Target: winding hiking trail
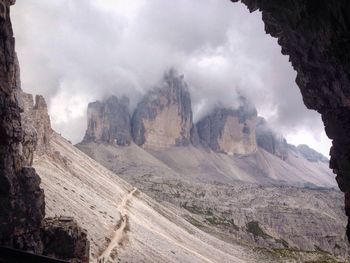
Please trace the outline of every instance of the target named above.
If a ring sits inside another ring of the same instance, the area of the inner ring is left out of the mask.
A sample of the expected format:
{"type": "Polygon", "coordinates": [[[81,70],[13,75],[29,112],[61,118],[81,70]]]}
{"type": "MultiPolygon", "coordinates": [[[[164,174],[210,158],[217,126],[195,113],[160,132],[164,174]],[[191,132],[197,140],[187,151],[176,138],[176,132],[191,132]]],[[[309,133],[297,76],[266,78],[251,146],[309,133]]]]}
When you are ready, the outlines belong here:
{"type": "Polygon", "coordinates": [[[108,262],[108,260],[112,251],[119,245],[120,241],[124,238],[125,234],[125,229],[127,225],[128,215],[127,207],[128,201],[132,198],[134,194],[137,190],[137,188],[133,188],[133,190],[128,193],[122,200],[119,206],[118,204],[118,207],[121,217],[121,222],[120,226],[116,229],[112,239],[107,247],[102,253],[97,262],[100,263],[104,263],[108,262]]]}

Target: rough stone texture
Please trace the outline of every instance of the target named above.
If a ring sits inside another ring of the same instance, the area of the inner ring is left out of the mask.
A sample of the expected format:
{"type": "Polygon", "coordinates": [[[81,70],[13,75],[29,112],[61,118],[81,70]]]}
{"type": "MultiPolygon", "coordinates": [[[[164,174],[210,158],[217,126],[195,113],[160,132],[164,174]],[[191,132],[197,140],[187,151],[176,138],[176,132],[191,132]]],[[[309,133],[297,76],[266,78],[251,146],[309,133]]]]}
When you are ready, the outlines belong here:
{"type": "Polygon", "coordinates": [[[236,154],[240,154],[244,155],[256,152],[257,148],[255,130],[257,114],[256,109],[249,104],[246,99],[242,97],[241,100],[241,106],[237,109],[217,108],[209,115],[198,122],[197,127],[198,132],[201,142],[205,147],[209,147],[216,152],[220,152],[231,155],[236,154]]]}
{"type": "Polygon", "coordinates": [[[172,146],[180,146],[189,145],[191,140],[191,130],[193,126],[192,117],[191,100],[187,85],[184,80],[184,76],[178,76],[174,70],[171,70],[164,75],[164,81],[161,87],[149,92],[145,97],[138,105],[133,115],[132,122],[132,133],[135,143],[145,148],[164,148],[172,146]]]}
{"type": "MultiPolygon", "coordinates": [[[[0,202],[1,206],[0,213],[0,245],[33,252],[39,254],[43,254],[45,244],[42,241],[42,236],[41,227],[45,213],[44,191],[39,187],[41,181],[34,168],[29,166],[32,162],[34,150],[37,142],[40,150],[43,144],[48,143],[48,137],[46,137],[46,133],[51,131],[46,104],[41,96],[37,96],[35,106],[31,109],[36,113],[35,118],[45,115],[47,118],[38,119],[33,123],[34,129],[23,127],[21,116],[24,104],[20,106],[19,95],[20,88],[19,63],[14,49],[15,43],[10,18],[10,5],[16,2],[13,0],[0,0],[0,121],[0,202]]],[[[61,239],[63,243],[67,240],[61,239]]],[[[87,260],[80,262],[89,262],[87,260]]]]}
{"type": "Polygon", "coordinates": [[[16,74],[16,55],[14,49],[14,41],[10,17],[10,5],[15,2],[2,0],[0,2],[0,99],[0,201],[1,205],[0,216],[0,245],[33,251],[39,253],[43,250],[40,238],[40,227],[41,221],[44,216],[44,197],[43,192],[39,187],[40,179],[32,168],[28,167],[23,167],[25,163],[21,155],[23,147],[21,142],[23,138],[23,131],[21,125],[20,109],[15,94],[18,77],[16,74]]]}
{"type": "MultiPolygon", "coordinates": [[[[289,55],[293,68],[298,72],[296,81],[301,91],[305,105],[310,109],[316,110],[321,114],[328,137],[333,140],[332,144],[330,166],[337,175],[337,181],[340,188],[348,196],[350,189],[350,104],[349,96],[350,92],[350,54],[350,2],[346,0],[331,1],[325,0],[313,1],[297,0],[280,1],[260,0],[242,0],[247,6],[251,12],[259,9],[262,14],[266,32],[272,36],[278,38],[278,42],[282,48],[282,54],[289,55]]],[[[350,211],[347,206],[346,214],[350,215],[350,211]]],[[[234,3],[239,0],[230,0],[234,3]]]]}
{"type": "Polygon", "coordinates": [[[131,134],[131,129],[129,107],[129,99],[125,97],[119,98],[112,96],[103,102],[98,101],[89,103],[88,108],[88,126],[83,142],[101,142],[113,144],[122,145],[120,146],[130,145],[132,139],[131,134]]]}
{"type": "MultiPolygon", "coordinates": [[[[23,149],[26,160],[28,153],[33,153],[33,148],[36,152],[36,154],[41,155],[49,150],[50,136],[52,132],[51,124],[49,115],[47,105],[44,98],[40,95],[36,95],[34,104],[33,100],[33,96],[22,91],[17,91],[17,97],[20,104],[23,109],[23,113],[21,114],[22,120],[22,125],[24,130],[23,149]]],[[[28,165],[32,165],[32,160],[29,159],[28,165]]],[[[32,159],[32,155],[28,157],[32,159]]]]}
{"type": "Polygon", "coordinates": [[[194,125],[193,126],[190,132],[190,137],[191,135],[190,140],[192,145],[196,147],[200,146],[200,140],[197,127],[198,126],[194,125]]]}
{"type": "Polygon", "coordinates": [[[285,138],[281,135],[279,135],[270,128],[267,123],[265,119],[261,117],[259,117],[257,122],[256,129],[256,138],[258,146],[280,158],[283,160],[286,160],[288,156],[288,144],[285,138]]]}
{"type": "Polygon", "coordinates": [[[44,248],[43,255],[49,256],[65,260],[69,260],[73,263],[80,263],[89,262],[89,243],[86,231],[81,229],[78,225],[76,221],[71,217],[56,217],[54,218],[49,218],[45,219],[43,227],[43,238],[44,248]]]}

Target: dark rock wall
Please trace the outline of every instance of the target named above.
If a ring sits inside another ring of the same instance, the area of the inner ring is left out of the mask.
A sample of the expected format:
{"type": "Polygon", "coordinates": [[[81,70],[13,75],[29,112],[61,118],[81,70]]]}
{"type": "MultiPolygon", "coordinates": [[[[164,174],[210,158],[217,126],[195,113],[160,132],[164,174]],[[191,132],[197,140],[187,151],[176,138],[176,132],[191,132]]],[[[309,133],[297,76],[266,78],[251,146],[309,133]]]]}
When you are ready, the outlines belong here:
{"type": "Polygon", "coordinates": [[[106,100],[102,102],[98,101],[88,104],[88,126],[83,142],[89,142],[93,141],[96,142],[101,142],[113,144],[122,145],[120,146],[130,145],[132,139],[131,136],[131,124],[129,108],[129,99],[125,97],[119,99],[115,96],[111,96],[106,100]]]}
{"type": "MultiPolygon", "coordinates": [[[[40,178],[35,171],[35,169],[29,166],[32,161],[32,156],[38,137],[39,133],[34,132],[26,135],[26,129],[23,129],[21,117],[22,108],[20,107],[18,93],[20,87],[19,66],[16,54],[14,49],[15,45],[10,17],[10,5],[14,4],[15,0],[0,0],[0,245],[33,252],[41,255],[47,248],[49,244],[43,240],[43,221],[45,214],[44,192],[40,187],[40,178]]],[[[85,247],[85,253],[83,258],[79,253],[68,255],[67,259],[81,260],[75,262],[88,262],[89,255],[88,250],[89,245],[85,235],[76,235],[79,237],[72,246],[80,247],[82,243],[85,247]]],[[[45,110],[46,105],[41,97],[37,97],[35,107],[37,111],[45,110]]],[[[61,243],[70,242],[69,238],[63,238],[55,241],[61,243]]],[[[71,231],[75,230],[79,232],[79,227],[75,225],[68,230],[71,231]]],[[[55,251],[51,255],[56,256],[55,251]]]]}
{"type": "Polygon", "coordinates": [[[69,260],[69,262],[76,263],[82,263],[89,262],[89,243],[87,237],[87,232],[79,227],[77,223],[73,218],[69,217],[56,217],[54,218],[49,218],[45,219],[43,226],[43,238],[44,248],[43,255],[49,256],[65,260],[69,260]]]}
{"type": "Polygon", "coordinates": [[[40,238],[40,225],[44,215],[44,196],[42,191],[39,187],[40,179],[32,168],[24,167],[24,162],[22,156],[22,145],[23,131],[21,125],[20,109],[15,96],[16,78],[16,55],[14,49],[15,41],[13,37],[12,27],[10,19],[10,5],[15,2],[2,0],[0,2],[0,106],[0,201],[1,205],[0,214],[0,244],[6,246],[33,251],[39,253],[42,251],[42,244],[40,238]]]}
{"type": "MultiPolygon", "coordinates": [[[[340,188],[345,194],[345,204],[346,214],[350,217],[350,93],[350,2],[346,0],[331,1],[327,0],[241,0],[248,7],[251,12],[259,9],[262,13],[266,33],[276,37],[284,55],[289,55],[292,66],[297,72],[297,83],[303,96],[304,103],[310,109],[317,110],[322,116],[326,132],[332,142],[330,167],[337,174],[336,178],[340,188]]],[[[348,223],[348,236],[350,239],[350,227],[348,223]]],[[[234,3],[240,0],[231,0],[234,3]]]]}

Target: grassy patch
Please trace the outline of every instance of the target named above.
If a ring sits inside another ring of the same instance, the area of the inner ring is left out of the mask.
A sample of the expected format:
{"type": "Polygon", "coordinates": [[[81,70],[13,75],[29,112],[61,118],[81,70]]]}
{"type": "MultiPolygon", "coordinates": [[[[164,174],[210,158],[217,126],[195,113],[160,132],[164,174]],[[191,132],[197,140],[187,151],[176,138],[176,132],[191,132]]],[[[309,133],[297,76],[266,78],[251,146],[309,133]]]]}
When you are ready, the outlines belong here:
{"type": "Polygon", "coordinates": [[[290,259],[294,260],[298,262],[309,263],[344,263],[346,262],[336,260],[335,258],[330,255],[317,251],[304,251],[296,249],[287,248],[279,249],[269,249],[261,247],[256,247],[253,251],[260,252],[271,258],[276,259],[276,262],[279,262],[281,260],[290,259]]]}
{"type": "Polygon", "coordinates": [[[234,219],[229,219],[213,216],[211,217],[207,217],[205,218],[208,223],[215,226],[223,226],[232,228],[236,231],[240,230],[239,229],[239,227],[234,223],[234,219]]]}
{"type": "Polygon", "coordinates": [[[282,244],[282,245],[284,248],[288,248],[289,246],[288,242],[283,239],[275,239],[276,242],[282,244]]]}
{"type": "Polygon", "coordinates": [[[190,205],[188,205],[187,202],[186,203],[180,204],[180,206],[192,213],[195,214],[200,215],[204,215],[209,216],[213,215],[213,213],[208,207],[207,209],[194,205],[196,204],[190,205]]]}
{"type": "Polygon", "coordinates": [[[201,223],[201,222],[190,216],[185,215],[187,216],[185,216],[186,221],[187,221],[194,226],[200,228],[205,226],[201,223]]]}
{"type": "Polygon", "coordinates": [[[259,222],[255,221],[251,221],[247,223],[246,226],[248,232],[253,234],[256,237],[261,237],[265,239],[268,238],[272,238],[272,237],[264,232],[259,225],[259,222]]]}

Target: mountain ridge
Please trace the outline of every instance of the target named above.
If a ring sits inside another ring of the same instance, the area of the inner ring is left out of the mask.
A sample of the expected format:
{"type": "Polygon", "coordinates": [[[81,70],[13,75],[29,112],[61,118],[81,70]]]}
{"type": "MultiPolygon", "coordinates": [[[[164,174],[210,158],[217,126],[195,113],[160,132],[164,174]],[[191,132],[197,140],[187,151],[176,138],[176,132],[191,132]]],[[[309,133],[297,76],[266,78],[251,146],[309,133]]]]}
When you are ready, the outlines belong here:
{"type": "Polygon", "coordinates": [[[129,146],[132,140],[141,147],[160,149],[175,146],[186,146],[203,147],[213,151],[233,155],[247,155],[254,154],[259,147],[285,161],[288,157],[288,151],[291,150],[299,153],[310,161],[327,163],[328,159],[318,152],[308,146],[295,146],[288,143],[284,137],[272,129],[264,118],[258,116],[256,108],[243,95],[238,98],[239,104],[238,108],[217,106],[194,124],[191,106],[191,99],[188,87],[183,75],[178,75],[174,69],[164,74],[162,84],[145,94],[134,111],[130,112],[127,97],[119,98],[112,96],[102,101],[96,101],[88,105],[88,127],[83,141],[117,144],[121,146],[129,146]],[[110,115],[109,108],[115,108],[113,115],[106,119],[110,115]],[[110,139],[102,138],[101,134],[109,134],[110,139]],[[95,108],[97,104],[100,112],[93,114],[95,108]],[[94,123],[99,124],[97,132],[94,123]],[[114,128],[113,132],[110,131],[112,126],[114,128]]]}

